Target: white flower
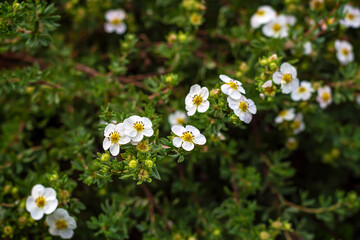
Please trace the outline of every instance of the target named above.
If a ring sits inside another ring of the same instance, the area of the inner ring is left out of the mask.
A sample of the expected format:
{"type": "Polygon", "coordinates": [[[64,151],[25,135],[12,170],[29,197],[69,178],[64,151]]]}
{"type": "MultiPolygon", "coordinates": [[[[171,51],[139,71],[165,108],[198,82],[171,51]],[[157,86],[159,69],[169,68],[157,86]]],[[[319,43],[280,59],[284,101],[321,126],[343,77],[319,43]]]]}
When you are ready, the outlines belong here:
{"type": "Polygon", "coordinates": [[[26,203],[26,210],[30,212],[31,216],[34,220],[38,220],[42,218],[44,214],[49,214],[53,212],[57,207],[58,205],[58,201],[56,198],[56,193],[54,189],[49,187],[50,188],[45,188],[42,184],[38,184],[33,187],[31,192],[31,196],[28,197],[26,203]]]}
{"type": "Polygon", "coordinates": [[[126,144],[130,142],[130,137],[125,134],[125,127],[123,123],[118,123],[120,124],[114,125],[113,123],[109,123],[104,130],[104,134],[105,138],[103,141],[103,146],[104,150],[106,150],[110,148],[110,151],[111,155],[116,156],[119,154],[120,150],[120,145],[122,145],[126,144]]]}
{"type": "Polygon", "coordinates": [[[187,115],[190,116],[194,115],[196,111],[203,113],[207,111],[209,107],[210,104],[208,100],[209,92],[207,88],[205,87],[200,88],[200,85],[196,84],[190,88],[190,91],[186,97],[185,100],[187,115]]]}
{"type": "Polygon", "coordinates": [[[263,26],[262,29],[263,34],[268,37],[281,38],[287,37],[288,35],[288,21],[286,17],[284,16],[278,16],[270,22],[263,26]]]}
{"type": "Polygon", "coordinates": [[[154,132],[152,128],[152,122],[146,117],[140,117],[136,115],[134,115],[124,120],[125,132],[125,134],[129,136],[131,139],[132,143],[135,142],[139,142],[142,140],[144,136],[148,137],[152,136],[154,132]]]}
{"type": "Polygon", "coordinates": [[[186,120],[187,120],[187,116],[185,112],[177,110],[176,112],[175,110],[175,113],[169,115],[168,120],[171,125],[171,126],[178,125],[183,125],[186,120]]]}
{"type": "Polygon", "coordinates": [[[314,90],[311,83],[307,81],[301,81],[300,86],[296,89],[291,92],[291,99],[294,101],[298,101],[300,100],[307,101],[311,96],[314,91],[314,90]]]}
{"type": "Polygon", "coordinates": [[[234,99],[240,99],[241,95],[242,97],[241,93],[245,94],[245,91],[243,87],[242,88],[242,84],[240,81],[234,80],[229,77],[225,75],[220,75],[219,78],[224,82],[226,83],[221,86],[221,91],[225,94],[229,96],[234,99]]]}
{"type": "Polygon", "coordinates": [[[75,219],[73,217],[69,216],[68,212],[64,209],[60,208],[58,208],[53,214],[46,217],[46,222],[49,227],[49,232],[50,234],[55,236],[59,236],[64,239],[69,239],[73,237],[74,231],[73,231],[77,226],[75,219]]]}
{"type": "Polygon", "coordinates": [[[292,126],[293,130],[294,130],[294,134],[297,134],[305,130],[305,125],[303,121],[303,115],[301,113],[297,113],[299,114],[296,114],[294,121],[291,126],[292,126]]]}
{"type": "Polygon", "coordinates": [[[294,26],[296,22],[296,17],[292,15],[287,15],[282,14],[278,15],[278,17],[283,18],[286,20],[286,24],[289,26],[294,26]]]}
{"type": "Polygon", "coordinates": [[[360,106],[360,95],[358,95],[357,97],[356,95],[356,100],[357,104],[359,104],[360,106]]]}
{"type": "Polygon", "coordinates": [[[295,117],[295,109],[293,108],[290,109],[286,109],[282,110],[279,114],[275,119],[275,122],[279,124],[283,122],[284,121],[292,121],[295,117]]]}
{"type": "Polygon", "coordinates": [[[297,72],[295,68],[295,67],[286,62],[281,65],[280,70],[280,71],[275,72],[273,75],[273,81],[277,84],[281,84],[282,93],[287,94],[294,90],[295,89],[297,89],[299,85],[299,81],[297,77],[297,72]]]}
{"type": "Polygon", "coordinates": [[[197,145],[203,145],[206,143],[206,139],[204,135],[201,134],[199,130],[195,127],[188,125],[185,127],[178,125],[174,125],[171,129],[173,133],[177,135],[177,137],[174,137],[172,142],[174,146],[180,148],[181,146],[184,150],[189,151],[191,151],[194,147],[195,143],[197,145]]]}
{"type": "Polygon", "coordinates": [[[317,101],[318,101],[320,106],[322,109],[326,108],[330,103],[331,105],[332,100],[331,89],[329,86],[319,87],[318,92],[317,101]]]}
{"type": "Polygon", "coordinates": [[[256,28],[255,29],[259,27],[263,24],[265,24],[272,20],[276,17],[276,12],[272,7],[265,5],[264,6],[260,6],[257,10],[257,11],[251,18],[251,24],[252,28],[256,28]]]}
{"type": "Polygon", "coordinates": [[[353,48],[351,44],[349,42],[345,41],[336,40],[335,43],[335,47],[337,51],[337,53],[336,55],[341,64],[346,64],[350,62],[354,61],[354,57],[353,48]]]}
{"type": "Polygon", "coordinates": [[[257,110],[255,103],[250,99],[245,98],[247,97],[241,96],[241,98],[237,100],[233,99],[230,97],[227,98],[228,104],[230,108],[234,111],[235,115],[239,117],[240,120],[246,123],[250,123],[252,119],[252,115],[255,114],[256,114],[257,110]]]}
{"type": "Polygon", "coordinates": [[[344,8],[345,18],[342,20],[340,20],[340,24],[341,24],[348,28],[359,28],[360,26],[360,10],[357,8],[350,6],[352,5],[346,4],[344,8]]]}
{"type": "Polygon", "coordinates": [[[219,131],[216,135],[219,140],[222,141],[226,140],[226,137],[220,132],[219,131]]]}
{"type": "Polygon", "coordinates": [[[268,96],[274,96],[276,92],[276,88],[273,84],[273,81],[271,80],[266,81],[261,87],[263,88],[264,93],[268,96]]]}
{"type": "Polygon", "coordinates": [[[304,44],[303,48],[304,46],[304,54],[306,55],[310,55],[312,52],[312,46],[310,41],[308,41],[304,44]]]}
{"type": "Polygon", "coordinates": [[[125,11],[121,9],[116,9],[114,10],[110,10],[105,13],[105,18],[107,22],[104,25],[105,31],[108,33],[117,32],[115,33],[120,35],[123,34],[126,30],[127,29],[126,24],[122,21],[125,19],[126,15],[125,11]]]}

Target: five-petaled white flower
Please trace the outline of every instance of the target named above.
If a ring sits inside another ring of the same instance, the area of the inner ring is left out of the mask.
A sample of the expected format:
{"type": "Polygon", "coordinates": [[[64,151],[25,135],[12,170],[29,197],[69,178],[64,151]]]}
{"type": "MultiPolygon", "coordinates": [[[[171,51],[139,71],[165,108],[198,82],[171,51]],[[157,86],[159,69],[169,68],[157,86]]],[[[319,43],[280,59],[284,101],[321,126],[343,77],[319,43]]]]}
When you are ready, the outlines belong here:
{"type": "Polygon", "coordinates": [[[64,239],[69,239],[73,237],[74,231],[73,231],[77,226],[76,222],[74,218],[70,216],[66,210],[61,208],[58,208],[54,213],[46,217],[46,222],[49,227],[49,232],[50,234],[55,236],[59,236],[64,239]]]}
{"type": "Polygon", "coordinates": [[[330,103],[331,105],[332,99],[331,88],[329,86],[319,87],[318,92],[317,101],[318,101],[320,106],[322,109],[326,108],[330,103]]]}
{"type": "Polygon", "coordinates": [[[310,55],[312,52],[312,46],[310,41],[307,41],[303,46],[304,50],[304,54],[306,55],[310,55]]]}
{"type": "Polygon", "coordinates": [[[252,119],[252,115],[257,113],[257,109],[255,104],[251,99],[247,99],[245,96],[241,96],[241,98],[237,100],[233,99],[230,97],[227,98],[228,104],[230,108],[234,111],[235,115],[239,117],[240,120],[246,123],[250,123],[252,119]]]}
{"type": "Polygon", "coordinates": [[[345,18],[341,20],[340,19],[340,24],[341,24],[348,28],[359,28],[360,26],[360,10],[357,8],[350,6],[352,5],[346,4],[344,8],[345,18]]]}
{"type": "Polygon", "coordinates": [[[187,118],[187,116],[185,112],[177,110],[177,111],[174,112],[176,113],[169,114],[168,120],[171,125],[171,126],[178,125],[182,125],[186,122],[187,118]]]}
{"type": "Polygon", "coordinates": [[[297,113],[295,117],[293,123],[291,124],[293,131],[294,134],[297,134],[305,130],[305,125],[303,121],[303,115],[301,113],[297,113]]]}
{"type": "Polygon", "coordinates": [[[265,24],[269,22],[275,18],[276,16],[276,12],[272,7],[265,5],[264,6],[260,6],[257,10],[257,11],[251,18],[251,24],[252,28],[256,28],[255,29],[259,27],[263,24],[265,24]]]}
{"type": "Polygon", "coordinates": [[[286,17],[284,16],[278,16],[270,22],[263,26],[262,29],[263,34],[268,37],[281,38],[287,37],[288,35],[288,21],[286,17]]]}
{"type": "Polygon", "coordinates": [[[314,91],[314,90],[312,87],[312,86],[311,82],[305,81],[301,81],[300,86],[296,89],[291,92],[291,99],[294,101],[298,101],[300,100],[307,101],[311,96],[314,91]]]}
{"type": "Polygon", "coordinates": [[[135,115],[132,116],[124,120],[125,132],[125,134],[129,136],[130,137],[132,142],[138,142],[142,140],[144,136],[148,137],[152,136],[154,132],[152,128],[152,122],[146,117],[142,117],[135,115]]]}
{"type": "Polygon", "coordinates": [[[26,203],[26,210],[30,212],[31,216],[34,220],[38,220],[42,218],[44,214],[50,214],[56,209],[58,205],[58,201],[56,198],[56,193],[54,189],[49,187],[47,188],[40,184],[38,184],[33,187],[31,192],[31,196],[28,197],[26,203]]]}
{"type": "Polygon", "coordinates": [[[126,144],[130,142],[131,138],[125,134],[125,127],[123,123],[118,123],[120,124],[114,125],[113,123],[109,123],[104,130],[104,134],[105,138],[103,141],[103,146],[104,150],[106,150],[110,148],[110,152],[113,156],[117,156],[119,154],[120,150],[120,145],[122,145],[126,144]]]}
{"type": "Polygon", "coordinates": [[[226,83],[221,86],[221,91],[225,94],[236,100],[241,98],[239,97],[243,96],[240,93],[245,94],[245,91],[243,87],[242,88],[242,83],[239,81],[232,79],[229,77],[225,75],[220,75],[219,78],[224,82],[226,83]]]}
{"type": "Polygon", "coordinates": [[[190,88],[190,91],[186,97],[185,100],[187,115],[190,116],[194,115],[196,111],[203,113],[207,111],[210,105],[209,101],[207,100],[209,95],[209,93],[208,88],[204,87],[201,88],[200,85],[196,84],[190,88]]]}
{"type": "Polygon", "coordinates": [[[335,43],[335,47],[337,52],[336,55],[341,64],[345,64],[344,65],[350,62],[354,61],[354,56],[353,49],[352,45],[348,42],[346,41],[336,40],[335,43]]]}
{"type": "Polygon", "coordinates": [[[295,109],[293,108],[289,109],[286,109],[282,110],[279,114],[275,119],[275,122],[279,124],[283,122],[284,121],[292,121],[295,117],[295,109]]]}
{"type": "Polygon", "coordinates": [[[120,35],[124,33],[126,30],[126,24],[122,21],[125,19],[126,15],[125,11],[121,9],[117,9],[113,10],[110,10],[105,13],[105,18],[107,22],[104,25],[105,31],[108,33],[116,32],[115,33],[120,35]]]}
{"type": "Polygon", "coordinates": [[[206,143],[206,139],[204,135],[201,134],[199,130],[195,127],[190,125],[188,125],[185,127],[178,125],[174,125],[171,129],[173,133],[178,136],[173,138],[173,142],[172,140],[174,146],[180,148],[181,146],[184,150],[189,151],[191,151],[194,147],[195,143],[197,145],[203,145],[206,143]]]}
{"type": "Polygon", "coordinates": [[[286,62],[281,65],[280,70],[280,71],[275,72],[273,75],[273,81],[277,84],[281,84],[282,93],[287,94],[294,90],[295,89],[297,89],[299,85],[299,81],[297,77],[297,72],[295,68],[295,67],[286,62]]]}

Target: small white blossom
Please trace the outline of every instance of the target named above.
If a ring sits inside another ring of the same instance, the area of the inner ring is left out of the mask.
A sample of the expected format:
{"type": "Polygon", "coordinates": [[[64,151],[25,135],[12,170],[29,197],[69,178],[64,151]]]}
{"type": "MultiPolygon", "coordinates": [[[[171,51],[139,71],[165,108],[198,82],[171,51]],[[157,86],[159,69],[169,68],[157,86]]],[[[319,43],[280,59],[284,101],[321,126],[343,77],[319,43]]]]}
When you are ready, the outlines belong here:
{"type": "Polygon", "coordinates": [[[352,5],[346,4],[344,8],[345,18],[341,20],[340,19],[340,24],[341,24],[348,28],[359,28],[360,26],[360,10],[357,8],[350,6],[352,5]]]}
{"type": "Polygon", "coordinates": [[[312,46],[310,41],[308,41],[304,44],[303,48],[304,46],[304,54],[306,55],[310,55],[312,52],[312,46]]]}
{"type": "Polygon", "coordinates": [[[266,81],[262,86],[261,86],[264,92],[267,96],[274,96],[276,92],[276,88],[273,84],[273,81],[271,80],[266,81]]]}
{"type": "Polygon", "coordinates": [[[50,234],[55,236],[59,236],[64,239],[69,239],[73,237],[74,231],[73,231],[77,226],[76,222],[74,218],[70,216],[66,210],[61,208],[58,208],[53,214],[46,217],[46,222],[49,227],[49,232],[50,234]]]}
{"type": "Polygon", "coordinates": [[[280,71],[275,72],[273,75],[273,81],[277,84],[281,84],[282,93],[287,94],[296,89],[299,87],[299,81],[297,77],[297,72],[295,68],[295,67],[286,62],[281,65],[280,70],[280,71]]]}
{"type": "Polygon", "coordinates": [[[252,28],[256,28],[255,29],[259,27],[263,24],[265,24],[269,22],[275,18],[276,16],[276,12],[272,7],[265,5],[264,6],[260,6],[257,10],[257,11],[251,18],[251,24],[252,28]]]}
{"type": "Polygon", "coordinates": [[[288,35],[288,21],[286,17],[284,16],[278,16],[270,22],[263,26],[262,29],[263,34],[268,37],[281,38],[287,37],[288,35]]]}
{"type": "Polygon", "coordinates": [[[317,100],[319,104],[322,109],[326,108],[330,103],[331,105],[332,99],[331,88],[328,86],[323,86],[325,87],[321,87],[318,89],[318,93],[317,100]]]}
{"type": "Polygon", "coordinates": [[[242,88],[242,83],[239,81],[232,79],[229,77],[225,75],[220,75],[219,78],[224,82],[226,83],[221,86],[221,91],[225,94],[229,96],[234,99],[240,99],[241,95],[242,97],[241,93],[245,95],[245,91],[243,87],[242,88]]]}
{"type": "Polygon", "coordinates": [[[187,117],[187,116],[185,112],[177,110],[176,112],[175,110],[175,113],[169,115],[168,120],[171,125],[171,126],[178,125],[183,125],[185,121],[186,123],[187,117]]]}
{"type": "Polygon", "coordinates": [[[296,89],[291,92],[291,98],[293,101],[297,101],[301,100],[305,101],[309,100],[311,96],[314,91],[314,90],[312,87],[312,86],[311,82],[305,81],[301,81],[300,86],[296,89]]]}
{"type": "Polygon", "coordinates": [[[203,145],[206,143],[206,139],[204,135],[201,134],[199,130],[195,127],[190,125],[188,125],[185,127],[178,125],[174,125],[171,129],[173,133],[178,137],[173,137],[173,145],[178,148],[182,147],[184,150],[189,151],[193,150],[195,145],[203,145]]]}
{"type": "Polygon", "coordinates": [[[296,17],[292,15],[287,15],[281,14],[277,16],[283,18],[286,20],[286,24],[289,26],[294,26],[296,22],[296,17]]]}
{"type": "Polygon", "coordinates": [[[335,48],[337,52],[336,55],[341,64],[345,64],[344,65],[350,62],[354,61],[354,56],[353,49],[352,45],[348,42],[346,41],[336,40],[335,43],[335,48]]]}
{"type": "Polygon", "coordinates": [[[44,214],[50,214],[56,209],[58,205],[58,201],[56,198],[56,193],[54,189],[49,187],[47,188],[40,184],[38,184],[33,187],[31,192],[31,196],[28,197],[26,203],[26,210],[30,212],[31,216],[34,220],[38,220],[42,218],[44,214]]]}
{"type": "Polygon", "coordinates": [[[219,140],[222,141],[226,140],[226,137],[220,132],[219,131],[216,135],[219,140]]]}
{"type": "Polygon", "coordinates": [[[142,117],[135,115],[132,116],[124,120],[125,132],[125,134],[129,136],[131,139],[132,143],[136,143],[141,141],[142,140],[144,136],[149,137],[151,137],[154,133],[153,129],[152,128],[152,123],[149,118],[145,117],[142,117]]]}
{"type": "Polygon", "coordinates": [[[190,116],[194,115],[196,111],[203,113],[207,111],[210,105],[209,101],[207,100],[209,95],[209,90],[205,87],[200,88],[200,85],[196,84],[190,88],[190,92],[188,94],[185,99],[185,103],[187,112],[187,115],[190,116]]]}
{"type": "Polygon", "coordinates": [[[293,108],[290,109],[286,109],[282,110],[279,114],[275,119],[275,122],[279,124],[283,122],[284,121],[292,121],[295,117],[295,109],[293,108]]]}
{"type": "Polygon", "coordinates": [[[111,155],[116,156],[119,154],[120,150],[120,145],[122,145],[126,144],[130,142],[130,137],[126,135],[125,131],[125,127],[123,123],[121,123],[114,125],[113,123],[109,123],[104,130],[104,135],[105,137],[103,141],[103,146],[104,150],[106,150],[110,148],[110,151],[111,155]]]}
{"type": "Polygon", "coordinates": [[[252,119],[252,115],[257,113],[257,109],[255,104],[251,99],[247,99],[245,96],[241,96],[241,98],[237,100],[234,99],[230,97],[227,98],[228,104],[230,108],[234,111],[235,115],[239,117],[240,120],[246,123],[250,123],[252,119]]]}
{"type": "Polygon", "coordinates": [[[297,113],[299,114],[296,114],[294,121],[291,126],[292,126],[294,132],[292,133],[297,134],[305,130],[305,125],[303,121],[303,115],[301,113],[297,113]]]}
{"type": "Polygon", "coordinates": [[[121,9],[116,9],[114,10],[110,10],[105,13],[105,18],[107,22],[104,25],[105,31],[108,33],[116,32],[115,33],[120,35],[124,33],[126,30],[127,29],[126,24],[122,21],[125,19],[126,15],[125,11],[121,9]]]}

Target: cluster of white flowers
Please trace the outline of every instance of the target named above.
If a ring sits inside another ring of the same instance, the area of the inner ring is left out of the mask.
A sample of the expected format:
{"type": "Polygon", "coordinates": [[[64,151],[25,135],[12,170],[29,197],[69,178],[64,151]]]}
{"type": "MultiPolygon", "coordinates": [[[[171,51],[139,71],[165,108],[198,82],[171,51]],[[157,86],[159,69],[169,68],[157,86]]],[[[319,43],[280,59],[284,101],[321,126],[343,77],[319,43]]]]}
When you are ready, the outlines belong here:
{"type": "Polygon", "coordinates": [[[279,115],[275,118],[275,122],[278,124],[280,124],[286,121],[290,122],[291,120],[292,122],[291,126],[293,130],[293,134],[297,134],[305,130],[305,124],[303,121],[303,115],[300,113],[295,114],[295,109],[293,108],[289,108],[291,109],[285,109],[281,111],[280,111],[279,115]]]}
{"type": "Polygon", "coordinates": [[[285,15],[283,14],[277,15],[276,11],[270,6],[265,5],[259,7],[256,12],[250,19],[251,25],[254,29],[259,28],[263,24],[262,30],[263,34],[268,37],[283,38],[288,36],[289,26],[293,26],[296,22],[296,18],[291,15],[285,15]]]}
{"type": "Polygon", "coordinates": [[[126,31],[127,27],[125,23],[124,22],[126,15],[125,11],[121,9],[113,9],[115,10],[110,10],[105,13],[105,18],[107,22],[104,25],[105,32],[110,33],[115,32],[115,33],[120,35],[124,33],[126,31]]]}
{"type": "Polygon", "coordinates": [[[250,123],[252,119],[252,115],[257,113],[257,109],[255,104],[251,99],[247,99],[244,95],[241,94],[245,94],[245,91],[243,87],[241,82],[233,79],[225,75],[220,75],[219,77],[224,83],[221,87],[222,92],[227,95],[228,95],[227,101],[230,108],[234,111],[235,115],[239,117],[240,120],[246,123],[250,123]]]}
{"type": "Polygon", "coordinates": [[[58,201],[56,197],[56,191],[51,187],[45,188],[42,184],[37,184],[32,188],[31,195],[27,199],[26,204],[26,208],[30,213],[31,217],[35,220],[40,220],[44,214],[51,214],[46,217],[46,222],[49,227],[49,233],[55,236],[59,236],[64,239],[69,239],[73,236],[74,232],[73,230],[77,227],[76,222],[74,218],[70,216],[66,210],[61,208],[56,209],[58,205],[58,201]]]}
{"type": "Polygon", "coordinates": [[[130,142],[134,145],[136,145],[142,140],[144,136],[151,137],[154,133],[152,126],[152,122],[146,117],[142,117],[134,115],[126,119],[125,119],[123,123],[114,124],[112,123],[108,124],[104,130],[104,135],[105,137],[103,141],[103,146],[104,150],[109,150],[112,156],[117,156],[120,152],[120,146],[126,144],[130,142]]]}

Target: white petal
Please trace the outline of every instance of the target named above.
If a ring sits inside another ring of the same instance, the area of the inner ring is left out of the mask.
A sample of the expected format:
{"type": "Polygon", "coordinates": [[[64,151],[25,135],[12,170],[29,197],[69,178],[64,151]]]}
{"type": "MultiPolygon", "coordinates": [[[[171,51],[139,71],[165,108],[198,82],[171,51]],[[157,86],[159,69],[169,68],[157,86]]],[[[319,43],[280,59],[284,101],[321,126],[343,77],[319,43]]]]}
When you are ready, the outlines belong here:
{"type": "Polygon", "coordinates": [[[54,213],[53,215],[55,219],[64,219],[68,217],[69,215],[67,211],[68,210],[66,210],[62,208],[58,208],[54,213]]]}
{"type": "Polygon", "coordinates": [[[144,135],[144,133],[142,132],[138,132],[136,136],[132,138],[132,141],[139,142],[143,139],[144,135]]]}
{"type": "Polygon", "coordinates": [[[75,229],[77,226],[75,219],[72,217],[70,216],[66,218],[65,221],[67,222],[69,230],[70,229],[75,229]]]}
{"type": "Polygon", "coordinates": [[[152,128],[146,128],[148,129],[144,129],[143,134],[147,137],[151,137],[154,133],[154,132],[152,128]]]}
{"type": "Polygon", "coordinates": [[[232,98],[236,100],[236,99],[240,99],[241,95],[242,96],[240,92],[237,90],[235,90],[231,89],[229,93],[229,96],[232,98]]]}
{"type": "Polygon", "coordinates": [[[194,149],[194,144],[190,142],[184,141],[182,145],[182,148],[187,151],[190,151],[194,149]]]}
{"type": "Polygon", "coordinates": [[[197,108],[194,104],[194,106],[188,106],[190,107],[186,106],[187,114],[189,116],[191,116],[195,114],[197,108]]]}
{"type": "Polygon", "coordinates": [[[223,82],[228,83],[232,80],[231,78],[225,75],[219,75],[219,77],[223,82]]]}
{"type": "Polygon", "coordinates": [[[47,187],[49,188],[45,188],[44,197],[47,201],[48,200],[56,199],[56,192],[53,188],[47,187]]]}
{"type": "Polygon", "coordinates": [[[56,220],[53,215],[49,215],[48,217],[47,215],[45,220],[48,226],[50,227],[55,225],[56,221],[56,220]]]}
{"type": "Polygon", "coordinates": [[[293,78],[296,78],[297,76],[297,72],[295,68],[296,67],[294,67],[290,64],[286,62],[282,64],[280,68],[280,70],[283,74],[287,73],[291,74],[293,78]]]}
{"type": "Polygon", "coordinates": [[[143,117],[142,120],[143,124],[144,122],[144,127],[147,128],[151,128],[153,125],[150,119],[146,117],[143,117]]]}
{"type": "Polygon", "coordinates": [[[279,84],[280,84],[283,76],[284,75],[280,72],[278,71],[274,73],[272,77],[272,78],[274,82],[274,83],[279,84]]]}
{"type": "Polygon", "coordinates": [[[131,138],[129,137],[130,136],[125,135],[121,136],[121,137],[119,141],[119,144],[122,145],[129,143],[131,140],[131,138]]]}
{"type": "Polygon", "coordinates": [[[26,204],[26,210],[30,212],[36,207],[35,198],[34,198],[31,196],[30,195],[27,199],[26,204]]]}
{"type": "Polygon", "coordinates": [[[301,96],[300,95],[297,90],[295,90],[291,92],[291,99],[294,101],[299,101],[301,96]]]}
{"type": "Polygon", "coordinates": [[[120,151],[120,147],[119,144],[111,144],[110,149],[110,151],[111,155],[116,156],[118,155],[120,151]]]}
{"type": "Polygon", "coordinates": [[[200,96],[204,99],[202,100],[206,100],[207,99],[209,95],[209,91],[208,88],[204,87],[202,87],[200,92],[200,96]]]}
{"type": "Polygon", "coordinates": [[[192,132],[195,136],[200,134],[200,131],[195,127],[191,125],[187,125],[185,128],[186,131],[188,131],[192,132]]]}
{"type": "Polygon", "coordinates": [[[251,122],[252,118],[252,114],[248,112],[244,114],[246,115],[245,116],[243,121],[248,124],[249,123],[251,122]]]}
{"type": "Polygon", "coordinates": [[[109,148],[111,144],[111,140],[107,137],[105,137],[105,139],[103,141],[103,146],[104,150],[110,149],[109,148]]]}
{"type": "Polygon", "coordinates": [[[188,93],[194,94],[198,94],[201,90],[201,89],[200,85],[196,84],[194,85],[190,88],[190,92],[188,93]]]}
{"type": "Polygon", "coordinates": [[[44,213],[43,209],[39,208],[36,205],[36,207],[32,209],[30,213],[32,218],[35,220],[38,220],[42,218],[44,214],[44,213]]]}
{"type": "Polygon", "coordinates": [[[205,101],[204,101],[199,105],[197,109],[199,111],[197,112],[203,113],[207,111],[209,107],[209,101],[207,100],[205,101]]]}
{"type": "Polygon", "coordinates": [[[229,95],[229,92],[231,88],[228,84],[225,84],[221,85],[221,90],[224,94],[229,95]]]}
{"type": "Polygon", "coordinates": [[[44,186],[40,184],[36,184],[32,189],[31,196],[32,194],[32,198],[33,196],[35,200],[36,199],[40,196],[43,196],[45,192],[45,188],[44,186]]]}
{"type": "Polygon", "coordinates": [[[111,133],[115,131],[116,127],[114,124],[111,123],[107,125],[104,130],[104,135],[105,137],[109,137],[111,133]]]}
{"type": "Polygon", "coordinates": [[[111,23],[105,23],[104,25],[104,29],[106,33],[110,33],[114,32],[115,28],[115,27],[116,26],[111,23]]]}
{"type": "Polygon", "coordinates": [[[182,138],[178,137],[174,137],[172,141],[174,146],[180,148],[183,141],[182,142],[182,138]]]}
{"type": "Polygon", "coordinates": [[[59,233],[60,237],[64,239],[68,239],[72,238],[72,237],[74,233],[74,231],[70,229],[67,229],[59,231],[59,233]]]}
{"type": "Polygon", "coordinates": [[[57,229],[55,225],[54,225],[50,227],[49,228],[49,233],[54,236],[59,236],[60,235],[60,231],[57,229]]]}
{"type": "Polygon", "coordinates": [[[200,134],[196,136],[195,136],[193,140],[194,143],[198,145],[204,145],[206,143],[206,139],[204,135],[200,134]]]}
{"type": "Polygon", "coordinates": [[[125,32],[127,28],[125,23],[122,23],[118,25],[115,27],[115,30],[116,34],[120,35],[124,33],[125,33],[125,32]]]}
{"type": "Polygon", "coordinates": [[[180,125],[176,125],[171,128],[172,132],[176,134],[176,135],[181,137],[183,135],[183,131],[184,132],[186,131],[184,127],[180,125]]]}
{"type": "Polygon", "coordinates": [[[47,214],[52,214],[50,213],[54,212],[58,205],[58,201],[57,199],[54,199],[50,200],[46,200],[46,203],[44,207],[44,213],[47,214]]]}
{"type": "Polygon", "coordinates": [[[246,93],[244,88],[242,86],[238,86],[238,90],[240,93],[245,94],[246,93]]]}

